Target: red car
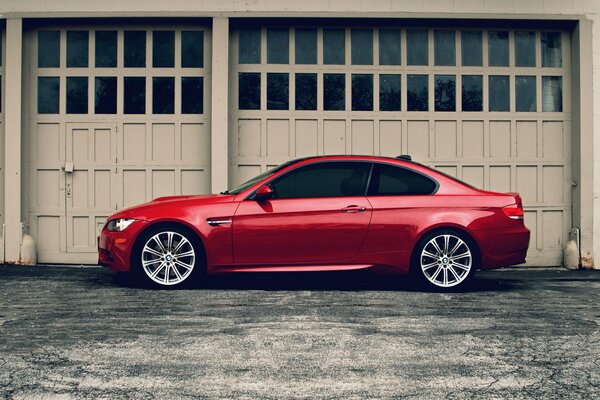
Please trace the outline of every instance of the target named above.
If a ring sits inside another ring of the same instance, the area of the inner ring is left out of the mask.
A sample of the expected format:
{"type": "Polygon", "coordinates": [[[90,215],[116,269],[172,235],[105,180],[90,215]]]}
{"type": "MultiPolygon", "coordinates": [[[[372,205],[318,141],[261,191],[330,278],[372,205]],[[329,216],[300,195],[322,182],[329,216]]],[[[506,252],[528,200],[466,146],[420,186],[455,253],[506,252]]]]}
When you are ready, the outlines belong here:
{"type": "Polygon", "coordinates": [[[490,192],[477,189],[444,174],[410,160],[409,156],[394,158],[367,156],[323,156],[292,160],[260,175],[236,188],[217,195],[195,195],[163,197],[119,212],[109,218],[99,237],[99,263],[115,271],[133,271],[149,283],[161,287],[172,287],[198,279],[204,274],[240,272],[326,271],[370,269],[386,273],[405,274],[412,272],[424,283],[435,288],[447,289],[467,284],[477,268],[488,269],[524,263],[531,232],[524,226],[522,202],[519,194],[490,192]]]}

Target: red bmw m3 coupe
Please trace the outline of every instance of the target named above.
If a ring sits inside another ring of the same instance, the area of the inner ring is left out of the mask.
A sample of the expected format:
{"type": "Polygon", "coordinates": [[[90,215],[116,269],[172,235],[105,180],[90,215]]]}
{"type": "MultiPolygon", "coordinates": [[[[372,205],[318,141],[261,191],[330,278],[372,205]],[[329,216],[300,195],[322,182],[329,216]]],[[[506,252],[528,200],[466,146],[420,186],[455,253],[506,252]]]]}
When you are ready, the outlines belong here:
{"type": "Polygon", "coordinates": [[[292,160],[262,174],[235,188],[217,195],[196,195],[164,197],[120,211],[109,218],[99,237],[99,263],[115,271],[131,271],[156,287],[176,287],[199,279],[206,274],[242,272],[324,271],[370,269],[378,272],[396,274],[414,274],[422,283],[441,290],[459,287],[468,283],[477,269],[489,269],[524,263],[531,233],[524,225],[521,197],[514,193],[496,193],[477,189],[435,170],[411,161],[409,156],[394,158],[367,156],[322,156],[292,160]]]}

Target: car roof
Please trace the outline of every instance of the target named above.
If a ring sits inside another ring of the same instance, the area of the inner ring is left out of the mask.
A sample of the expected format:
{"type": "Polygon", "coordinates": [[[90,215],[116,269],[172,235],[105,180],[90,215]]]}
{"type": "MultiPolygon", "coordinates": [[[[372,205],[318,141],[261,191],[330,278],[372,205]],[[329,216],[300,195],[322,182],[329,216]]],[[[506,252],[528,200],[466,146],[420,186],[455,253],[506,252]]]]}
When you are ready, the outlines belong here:
{"type": "Polygon", "coordinates": [[[306,161],[329,160],[347,160],[378,161],[391,162],[389,161],[404,163],[410,163],[420,165],[420,164],[412,160],[409,155],[403,155],[396,157],[379,156],[367,155],[347,155],[341,154],[339,155],[327,155],[311,156],[294,159],[287,162],[287,166],[306,161]]]}

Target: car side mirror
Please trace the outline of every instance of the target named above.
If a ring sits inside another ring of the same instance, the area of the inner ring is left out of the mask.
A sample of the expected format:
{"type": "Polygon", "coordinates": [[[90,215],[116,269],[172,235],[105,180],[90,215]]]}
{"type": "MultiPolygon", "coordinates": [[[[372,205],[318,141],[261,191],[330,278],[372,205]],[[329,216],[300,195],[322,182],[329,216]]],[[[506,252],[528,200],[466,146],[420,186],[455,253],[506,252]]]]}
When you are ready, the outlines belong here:
{"type": "Polygon", "coordinates": [[[273,195],[273,189],[268,185],[264,185],[257,190],[255,194],[254,199],[259,202],[269,200],[273,195]]]}

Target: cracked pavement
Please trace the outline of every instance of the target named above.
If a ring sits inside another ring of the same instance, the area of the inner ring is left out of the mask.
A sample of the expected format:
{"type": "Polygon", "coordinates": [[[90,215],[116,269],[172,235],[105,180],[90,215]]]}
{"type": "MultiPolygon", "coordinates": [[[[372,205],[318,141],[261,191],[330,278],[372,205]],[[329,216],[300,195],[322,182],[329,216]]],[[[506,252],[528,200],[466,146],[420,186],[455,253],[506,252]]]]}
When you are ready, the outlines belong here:
{"type": "Polygon", "coordinates": [[[150,290],[137,286],[130,276],[97,268],[0,266],[0,399],[122,398],[127,399],[178,398],[424,398],[474,399],[487,398],[526,398],[567,399],[600,398],[600,271],[569,271],[561,269],[510,269],[479,273],[472,291],[443,294],[416,291],[406,278],[370,275],[362,272],[307,274],[258,274],[215,277],[193,290],[150,290]]]}

